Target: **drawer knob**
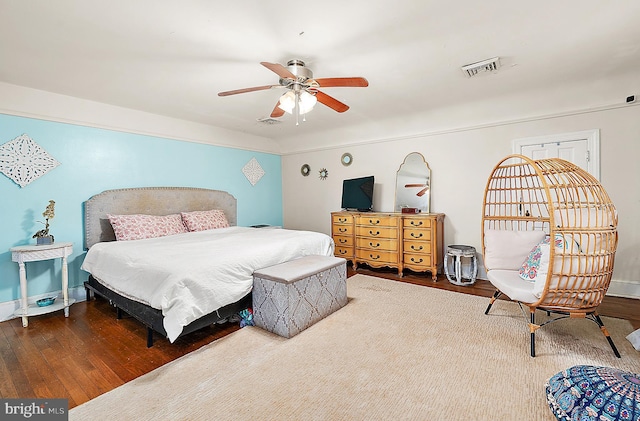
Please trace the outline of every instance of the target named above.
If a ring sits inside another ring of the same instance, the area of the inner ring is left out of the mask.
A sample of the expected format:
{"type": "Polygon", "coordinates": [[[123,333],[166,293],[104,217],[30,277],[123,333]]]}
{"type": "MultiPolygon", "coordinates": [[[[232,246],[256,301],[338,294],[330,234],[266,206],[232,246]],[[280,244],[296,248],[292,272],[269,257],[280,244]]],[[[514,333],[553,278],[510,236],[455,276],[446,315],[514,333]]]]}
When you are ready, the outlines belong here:
{"type": "Polygon", "coordinates": [[[345,239],[341,239],[343,238],[339,239],[339,242],[343,244],[347,243],[348,241],[345,239]]]}
{"type": "Polygon", "coordinates": [[[369,245],[374,248],[380,247],[380,243],[376,243],[375,245],[371,242],[370,241],[369,245]]]}
{"type": "Polygon", "coordinates": [[[422,225],[423,223],[422,221],[418,221],[417,224],[415,221],[411,221],[410,223],[412,226],[416,226],[418,227],[422,225]]]}
{"type": "Polygon", "coordinates": [[[421,258],[418,260],[416,260],[416,259],[412,257],[411,260],[412,262],[417,263],[422,263],[423,261],[423,259],[421,258]]]}
{"type": "Polygon", "coordinates": [[[346,228],[338,228],[338,231],[342,233],[346,233],[348,229],[346,228]]]}
{"type": "Polygon", "coordinates": [[[346,218],[342,219],[344,218],[339,218],[339,222],[342,222],[343,223],[347,221],[347,219],[346,218]]]}
{"type": "Polygon", "coordinates": [[[371,254],[370,253],[370,258],[374,260],[380,259],[380,255],[375,256],[375,257],[371,254]]]}
{"type": "Polygon", "coordinates": [[[421,251],[423,248],[423,246],[416,247],[413,245],[411,245],[411,249],[415,251],[421,251]]]}
{"type": "Polygon", "coordinates": [[[370,219],[369,222],[369,223],[373,225],[377,225],[380,224],[380,220],[375,220],[375,223],[374,220],[370,219]]]}
{"type": "Polygon", "coordinates": [[[378,231],[377,230],[374,234],[374,232],[370,230],[369,233],[370,235],[375,236],[380,235],[380,232],[378,231]]]}
{"type": "Polygon", "coordinates": [[[414,238],[420,238],[424,235],[421,233],[420,232],[417,236],[416,234],[412,232],[411,235],[414,238]]]}

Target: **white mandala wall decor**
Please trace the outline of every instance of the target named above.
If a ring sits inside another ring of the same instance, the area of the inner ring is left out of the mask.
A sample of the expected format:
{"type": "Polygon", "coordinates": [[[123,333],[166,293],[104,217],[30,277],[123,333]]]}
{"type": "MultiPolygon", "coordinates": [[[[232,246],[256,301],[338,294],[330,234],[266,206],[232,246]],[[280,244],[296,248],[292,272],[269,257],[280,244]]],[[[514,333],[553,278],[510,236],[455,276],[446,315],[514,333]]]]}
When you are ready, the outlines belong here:
{"type": "Polygon", "coordinates": [[[255,186],[256,183],[264,176],[265,172],[256,159],[252,158],[243,168],[242,171],[251,184],[255,186]]]}
{"type": "Polygon", "coordinates": [[[24,187],[61,164],[45,150],[27,135],[24,134],[0,146],[0,171],[19,185],[24,187]]]}

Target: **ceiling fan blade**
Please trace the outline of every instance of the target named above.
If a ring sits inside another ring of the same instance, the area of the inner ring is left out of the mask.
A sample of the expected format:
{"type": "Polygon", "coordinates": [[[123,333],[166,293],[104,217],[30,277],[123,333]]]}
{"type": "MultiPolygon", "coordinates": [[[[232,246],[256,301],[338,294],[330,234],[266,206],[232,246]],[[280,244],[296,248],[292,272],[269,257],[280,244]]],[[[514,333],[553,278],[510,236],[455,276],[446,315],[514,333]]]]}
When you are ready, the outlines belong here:
{"type": "Polygon", "coordinates": [[[366,87],[369,85],[367,80],[362,77],[343,77],[341,78],[319,78],[313,79],[318,83],[320,87],[366,87]]]}
{"type": "Polygon", "coordinates": [[[420,197],[421,197],[426,194],[426,193],[429,189],[430,188],[426,187],[424,188],[417,193],[415,194],[420,197]]]}
{"type": "Polygon", "coordinates": [[[270,113],[270,117],[275,118],[281,117],[284,115],[285,111],[279,107],[280,102],[278,101],[271,114],[270,113]]]}
{"type": "Polygon", "coordinates": [[[321,103],[331,108],[337,112],[341,113],[347,111],[349,108],[349,106],[326,94],[320,91],[315,91],[317,100],[321,103]]]}
{"type": "Polygon", "coordinates": [[[278,75],[282,78],[288,78],[296,80],[297,79],[295,75],[282,65],[278,63],[260,62],[260,64],[264,66],[278,75]]]}
{"type": "Polygon", "coordinates": [[[256,87],[246,88],[236,90],[221,92],[218,93],[218,96],[226,96],[244,93],[256,91],[265,90],[277,87],[280,87],[280,85],[266,85],[264,86],[260,86],[256,87]]]}

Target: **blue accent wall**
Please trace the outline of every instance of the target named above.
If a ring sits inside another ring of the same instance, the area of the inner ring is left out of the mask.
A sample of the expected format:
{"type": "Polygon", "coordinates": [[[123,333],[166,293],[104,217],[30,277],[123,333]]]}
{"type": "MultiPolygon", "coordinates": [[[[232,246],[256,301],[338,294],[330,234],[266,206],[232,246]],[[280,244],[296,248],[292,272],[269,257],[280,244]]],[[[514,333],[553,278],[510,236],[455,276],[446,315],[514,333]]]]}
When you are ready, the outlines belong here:
{"type": "MultiPolygon", "coordinates": [[[[157,186],[197,187],[229,191],[238,201],[238,226],[258,224],[283,225],[281,157],[277,155],[195,143],[0,114],[0,145],[25,133],[62,164],[23,188],[4,175],[0,173],[0,303],[15,300],[20,297],[18,265],[11,261],[10,247],[36,243],[31,235],[43,228],[42,213],[50,199],[55,200],[55,218],[50,221],[50,232],[57,241],[70,241],[74,243],[74,253],[69,259],[69,287],[80,286],[88,276],[80,269],[85,253],[83,249],[83,202],[93,195],[108,189],[157,186]],[[254,157],[266,173],[254,187],[242,172],[242,167],[254,157]]],[[[60,289],[60,264],[58,259],[54,261],[26,263],[29,295],[37,295],[60,289]]]]}

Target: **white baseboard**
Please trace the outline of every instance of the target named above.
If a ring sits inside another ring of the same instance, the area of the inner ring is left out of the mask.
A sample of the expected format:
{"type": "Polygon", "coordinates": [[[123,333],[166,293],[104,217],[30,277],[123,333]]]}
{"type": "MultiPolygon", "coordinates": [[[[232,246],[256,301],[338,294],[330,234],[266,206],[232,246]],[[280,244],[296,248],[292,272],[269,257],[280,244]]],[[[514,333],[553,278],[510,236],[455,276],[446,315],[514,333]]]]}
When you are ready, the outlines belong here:
{"type": "Polygon", "coordinates": [[[612,279],[608,290],[607,295],[619,297],[631,298],[636,299],[640,299],[640,283],[628,281],[629,280],[618,280],[612,279]]]}
{"type": "MultiPolygon", "coordinates": [[[[6,321],[18,317],[13,314],[21,307],[20,299],[11,301],[0,303],[0,321],[6,321]]],[[[86,294],[85,289],[83,286],[69,288],[69,298],[73,298],[77,301],[86,301],[86,294]]],[[[28,299],[29,304],[35,303],[35,301],[42,298],[55,296],[62,297],[62,290],[54,291],[43,294],[32,296],[28,299]]]]}

